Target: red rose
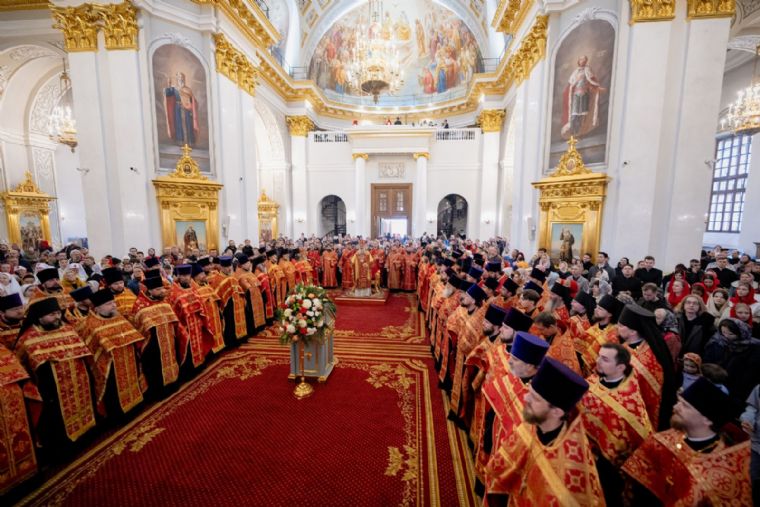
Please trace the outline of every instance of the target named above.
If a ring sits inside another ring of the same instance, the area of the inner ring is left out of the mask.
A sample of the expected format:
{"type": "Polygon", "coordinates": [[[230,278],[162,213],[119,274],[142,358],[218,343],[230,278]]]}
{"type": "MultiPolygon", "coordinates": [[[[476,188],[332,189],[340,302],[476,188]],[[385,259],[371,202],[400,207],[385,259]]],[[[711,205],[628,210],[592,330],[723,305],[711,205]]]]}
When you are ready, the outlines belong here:
{"type": "Polygon", "coordinates": [[[300,312],[302,315],[307,313],[308,309],[304,307],[303,306],[300,310],[300,312]]]}
{"type": "Polygon", "coordinates": [[[300,334],[305,335],[307,333],[307,329],[305,328],[300,328],[300,331],[299,329],[300,334]]]}
{"type": "Polygon", "coordinates": [[[281,303],[280,306],[281,309],[287,309],[288,307],[289,306],[283,303],[281,303]]]}

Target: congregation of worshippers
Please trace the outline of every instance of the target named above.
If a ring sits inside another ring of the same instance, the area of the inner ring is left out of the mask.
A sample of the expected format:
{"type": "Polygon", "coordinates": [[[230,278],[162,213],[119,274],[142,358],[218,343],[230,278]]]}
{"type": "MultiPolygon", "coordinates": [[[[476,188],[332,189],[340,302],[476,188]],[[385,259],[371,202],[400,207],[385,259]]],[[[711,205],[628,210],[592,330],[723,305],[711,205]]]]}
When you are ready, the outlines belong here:
{"type": "Polygon", "coordinates": [[[2,447],[7,462],[0,478],[0,493],[5,493],[47,468],[69,463],[99,432],[126,424],[149,403],[166,398],[226,350],[240,345],[275,323],[276,310],[297,283],[349,290],[358,285],[410,293],[421,314],[440,386],[447,394],[447,416],[467,438],[474,463],[475,491],[486,505],[751,505],[753,490],[757,501],[760,464],[760,303],[754,298],[760,277],[760,265],[748,256],[715,248],[663,272],[649,256],[639,261],[623,258],[615,266],[604,251],[558,262],[543,250],[525,255],[500,238],[483,241],[459,238],[381,238],[366,241],[348,236],[328,240],[316,238],[283,239],[256,246],[231,242],[225,251],[131,250],[124,259],[108,255],[98,261],[76,245],[55,252],[44,244],[37,251],[21,253],[17,246],[0,245],[0,353],[2,447]]]}

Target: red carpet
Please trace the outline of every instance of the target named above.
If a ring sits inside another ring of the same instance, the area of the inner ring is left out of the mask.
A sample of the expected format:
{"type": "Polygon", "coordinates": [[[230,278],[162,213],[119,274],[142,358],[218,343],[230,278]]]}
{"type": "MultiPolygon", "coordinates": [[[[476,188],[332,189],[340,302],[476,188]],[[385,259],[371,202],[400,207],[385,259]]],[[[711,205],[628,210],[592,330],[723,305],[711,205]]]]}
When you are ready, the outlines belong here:
{"type": "Polygon", "coordinates": [[[134,506],[243,505],[372,505],[473,505],[472,472],[463,436],[448,422],[427,347],[403,342],[418,332],[417,316],[407,295],[393,296],[386,307],[340,307],[335,349],[339,361],[327,384],[317,384],[313,396],[300,402],[292,397],[293,384],[288,382],[287,349],[278,345],[273,337],[257,337],[249,344],[220,358],[171,398],[149,409],[125,427],[101,442],[21,502],[30,505],[134,506]],[[406,336],[383,337],[389,326],[413,331],[406,336]]]}

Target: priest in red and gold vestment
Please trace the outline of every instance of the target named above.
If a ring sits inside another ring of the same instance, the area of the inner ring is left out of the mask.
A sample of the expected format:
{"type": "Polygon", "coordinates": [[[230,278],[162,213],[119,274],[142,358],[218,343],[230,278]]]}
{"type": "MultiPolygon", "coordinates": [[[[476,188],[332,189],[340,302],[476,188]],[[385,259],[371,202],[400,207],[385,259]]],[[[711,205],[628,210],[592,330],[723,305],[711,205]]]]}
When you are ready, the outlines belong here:
{"type": "MultiPolygon", "coordinates": [[[[247,336],[253,337],[266,326],[266,321],[263,297],[260,287],[259,279],[252,271],[253,265],[248,256],[241,252],[239,252],[234,256],[237,264],[234,274],[243,293],[243,297],[245,301],[245,312],[247,336]]],[[[295,269],[291,262],[291,266],[295,269]]]]}
{"type": "Polygon", "coordinates": [[[319,249],[316,245],[312,243],[309,247],[307,253],[307,260],[310,265],[314,284],[319,285],[321,284],[322,276],[322,258],[319,249]]]}
{"type": "Polygon", "coordinates": [[[103,289],[91,295],[92,309],[77,329],[93,355],[88,360],[94,381],[96,408],[101,415],[117,418],[130,411],[143,400],[137,357],[137,347],[145,339],[125,317],[118,312],[113,293],[108,289],[103,289]]]}
{"type": "Polygon", "coordinates": [[[87,318],[92,309],[91,299],[93,292],[89,284],[70,292],[70,295],[75,302],[75,306],[66,315],[66,321],[81,335],[80,330],[80,326],[87,318]]]}
{"type": "Polygon", "coordinates": [[[293,251],[286,248],[282,248],[279,257],[280,259],[278,265],[284,274],[287,285],[284,291],[285,297],[293,290],[296,284],[296,268],[291,258],[293,251]]]}
{"type": "Polygon", "coordinates": [[[737,416],[741,409],[728,396],[704,377],[700,377],[681,394],[674,408],[671,423],[672,429],[653,434],[642,444],[624,464],[622,470],[632,482],[633,505],[655,505],[659,503],[668,506],[752,506],[752,499],[749,475],[750,441],[730,446],[719,434],[720,427],[737,416]]]}
{"type": "Polygon", "coordinates": [[[617,328],[617,319],[622,309],[623,304],[611,295],[605,295],[599,301],[593,312],[594,322],[580,337],[574,337],[575,350],[580,356],[581,370],[589,374],[594,373],[599,350],[602,344],[612,342],[618,343],[617,328]]]}
{"type": "Polygon", "coordinates": [[[457,349],[460,336],[464,334],[467,319],[478,308],[468,302],[463,304],[462,298],[465,292],[472,284],[458,278],[452,270],[448,279],[446,293],[450,293],[437,312],[438,320],[436,327],[437,335],[434,350],[434,354],[439,373],[439,383],[446,391],[450,391],[453,381],[453,376],[456,363],[457,349]],[[449,287],[454,287],[453,291],[449,292],[449,287]]]}
{"type": "Polygon", "coordinates": [[[484,442],[476,458],[476,468],[480,467],[485,478],[485,487],[484,504],[503,504],[506,493],[504,486],[500,481],[503,471],[503,465],[500,461],[498,450],[522,421],[522,415],[525,397],[529,389],[529,385],[535,374],[549,347],[545,340],[524,331],[513,332],[513,328],[505,322],[502,328],[502,336],[514,334],[511,347],[508,352],[505,346],[497,348],[492,355],[493,375],[489,375],[483,387],[483,394],[490,407],[486,419],[486,424],[492,425],[484,434],[484,442]]]}
{"type": "Polygon", "coordinates": [[[388,288],[392,290],[398,290],[402,288],[403,278],[403,273],[405,262],[403,250],[397,246],[392,249],[387,259],[388,281],[388,288]]]}
{"type": "Polygon", "coordinates": [[[332,245],[328,244],[322,254],[321,261],[322,281],[321,279],[322,287],[327,288],[334,288],[338,286],[337,278],[338,256],[334,250],[332,245]]]}
{"type": "Polygon", "coordinates": [[[211,353],[217,353],[225,347],[222,329],[222,319],[220,309],[220,299],[215,290],[208,282],[206,272],[204,271],[203,264],[208,265],[208,258],[201,259],[196,263],[192,265],[192,270],[193,286],[196,290],[203,304],[206,317],[206,323],[208,327],[208,331],[212,338],[211,349],[211,353]]]}
{"type": "MultiPolygon", "coordinates": [[[[245,301],[243,297],[243,291],[236,278],[232,274],[232,257],[219,257],[221,267],[220,271],[211,274],[208,278],[209,285],[214,288],[220,300],[220,305],[222,309],[222,328],[225,345],[229,347],[238,346],[247,336],[247,332],[245,312],[245,301]]],[[[273,269],[277,266],[273,264],[273,269]]]]}
{"type": "Polygon", "coordinates": [[[587,380],[590,386],[589,390],[582,400],[584,425],[597,459],[597,466],[608,505],[621,505],[623,501],[623,479],[620,473],[620,468],[625,461],[653,431],[644,402],[640,393],[637,377],[632,371],[630,352],[625,346],[615,343],[606,343],[600,348],[596,371],[587,380]]]}
{"type": "Polygon", "coordinates": [[[353,263],[353,257],[356,252],[350,245],[346,245],[342,252],[339,263],[341,271],[341,285],[344,290],[351,290],[354,286],[353,263]]]}
{"type": "Polygon", "coordinates": [[[386,264],[386,254],[385,249],[379,247],[378,242],[373,242],[372,247],[370,250],[370,254],[373,258],[372,275],[373,282],[379,287],[386,285],[385,281],[387,276],[385,268],[386,264]]]}
{"type": "Polygon", "coordinates": [[[178,361],[184,373],[190,374],[204,363],[207,355],[214,344],[214,339],[211,333],[213,324],[210,325],[203,299],[193,285],[192,276],[192,266],[188,264],[175,266],[175,276],[168,295],[168,301],[177,317],[187,333],[188,338],[186,348],[178,351],[178,361]]]}
{"type": "Polygon", "coordinates": [[[284,303],[285,299],[287,296],[287,280],[285,274],[277,262],[277,250],[270,250],[266,252],[267,259],[266,264],[267,272],[269,275],[275,300],[275,306],[277,307],[284,303]]]}
{"type": "Polygon", "coordinates": [[[667,428],[675,401],[676,387],[673,361],[660,329],[657,325],[654,314],[637,305],[629,304],[624,307],[618,320],[617,328],[619,340],[631,350],[631,361],[639,382],[641,393],[654,430],[663,430],[667,428]]]}
{"type": "Polygon", "coordinates": [[[35,446],[30,425],[39,413],[42,399],[35,385],[31,382],[29,373],[25,370],[15,355],[4,346],[0,344],[0,472],[0,495],[4,494],[13,487],[35,474],[37,470],[37,462],[34,450],[35,446]]]}
{"type": "Polygon", "coordinates": [[[135,328],[146,338],[141,344],[140,357],[142,366],[148,385],[148,391],[145,397],[161,397],[169,393],[168,387],[177,381],[179,374],[179,365],[176,354],[176,350],[185,351],[187,346],[187,334],[166,299],[167,293],[161,277],[152,277],[145,280],[145,290],[139,294],[133,310],[135,328]]]}
{"type": "Polygon", "coordinates": [[[52,452],[67,452],[72,450],[71,443],[76,441],[95,425],[95,417],[90,386],[90,378],[85,361],[92,354],[81,338],[71,326],[62,321],[62,311],[56,297],[35,300],[29,305],[14,352],[25,367],[32,375],[44,402],[37,430],[42,446],[52,452]]]}
{"type": "MultiPolygon", "coordinates": [[[[113,267],[102,270],[102,274],[104,278],[104,284],[114,295],[116,305],[120,314],[131,321],[132,316],[131,312],[137,297],[131,290],[126,290],[122,273],[120,269],[113,267]]],[[[146,277],[150,275],[146,274],[146,277]]]]}
{"type": "Polygon", "coordinates": [[[604,498],[591,447],[586,436],[582,418],[577,415],[576,406],[588,388],[586,381],[559,361],[546,357],[539,367],[524,398],[523,421],[506,439],[496,452],[493,461],[494,468],[499,470],[498,483],[509,496],[509,505],[530,507],[545,506],[605,506],[604,498]]]}
{"type": "Polygon", "coordinates": [[[252,262],[262,296],[263,300],[266,324],[271,324],[275,315],[275,306],[274,295],[272,289],[271,281],[266,268],[266,257],[262,255],[253,258],[252,262]]]}
{"type": "Polygon", "coordinates": [[[405,291],[415,291],[417,282],[417,266],[419,261],[419,257],[412,247],[410,246],[406,248],[406,252],[403,256],[403,264],[404,264],[401,289],[405,291]]]}
{"type": "Polygon", "coordinates": [[[58,299],[59,305],[64,314],[70,309],[74,307],[74,302],[72,298],[64,292],[59,277],[57,268],[46,268],[37,272],[36,276],[40,283],[34,288],[28,302],[30,304],[35,301],[52,297],[58,299]]]}
{"type": "Polygon", "coordinates": [[[25,306],[19,294],[16,293],[0,297],[0,345],[5,346],[10,352],[14,350],[25,311],[25,306]]]}
{"type": "MultiPolygon", "coordinates": [[[[590,319],[593,315],[596,307],[596,300],[589,293],[582,291],[577,291],[575,297],[571,300],[570,307],[570,317],[567,323],[567,332],[572,339],[576,353],[580,355],[580,347],[585,343],[584,338],[588,329],[592,326],[590,319]]],[[[582,375],[585,377],[593,373],[593,369],[585,366],[582,355],[579,360],[582,375]]]]}
{"type": "Polygon", "coordinates": [[[373,260],[370,254],[362,242],[357,252],[352,257],[351,264],[351,272],[354,279],[353,284],[356,295],[357,294],[369,296],[371,291],[371,268],[373,260]]]}
{"type": "Polygon", "coordinates": [[[296,270],[296,284],[313,285],[316,278],[315,278],[311,263],[304,255],[303,251],[294,250],[293,259],[296,270]]]}
{"type": "Polygon", "coordinates": [[[560,361],[580,375],[581,371],[580,366],[572,338],[568,333],[565,333],[560,330],[557,319],[549,311],[544,311],[535,316],[533,326],[530,331],[542,337],[551,345],[546,357],[552,357],[560,361]]]}

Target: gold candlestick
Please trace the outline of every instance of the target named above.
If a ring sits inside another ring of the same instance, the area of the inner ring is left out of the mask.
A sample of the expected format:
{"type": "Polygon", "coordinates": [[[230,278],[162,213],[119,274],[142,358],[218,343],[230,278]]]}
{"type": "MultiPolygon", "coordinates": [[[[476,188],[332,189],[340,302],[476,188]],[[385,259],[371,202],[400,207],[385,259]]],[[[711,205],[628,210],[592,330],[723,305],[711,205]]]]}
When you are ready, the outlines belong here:
{"type": "Polygon", "coordinates": [[[314,391],[313,387],[305,381],[304,351],[304,345],[303,341],[299,341],[299,364],[301,372],[301,377],[300,381],[294,390],[293,395],[298,399],[303,399],[311,395],[314,391]]]}

